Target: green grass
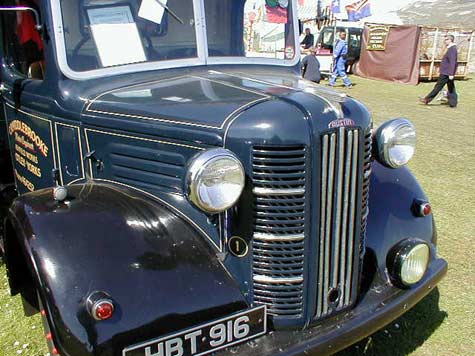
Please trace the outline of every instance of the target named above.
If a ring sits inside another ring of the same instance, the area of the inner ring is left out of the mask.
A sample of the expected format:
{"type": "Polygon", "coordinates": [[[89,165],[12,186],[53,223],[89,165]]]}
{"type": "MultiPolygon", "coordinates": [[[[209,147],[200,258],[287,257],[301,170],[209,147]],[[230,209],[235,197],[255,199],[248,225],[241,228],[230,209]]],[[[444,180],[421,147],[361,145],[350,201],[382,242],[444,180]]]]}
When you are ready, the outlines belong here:
{"type": "MultiPolygon", "coordinates": [[[[475,209],[475,81],[471,80],[456,83],[460,96],[460,105],[455,110],[439,104],[425,106],[417,103],[417,96],[426,94],[432,87],[433,83],[422,84],[416,87],[368,80],[353,77],[355,87],[349,93],[366,104],[372,112],[376,125],[390,118],[405,116],[413,120],[418,132],[418,146],[417,153],[410,166],[427,192],[433,206],[438,228],[439,240],[439,254],[449,261],[449,272],[439,287],[405,315],[384,329],[343,352],[339,356],[360,355],[412,355],[417,356],[442,355],[475,356],[475,305],[474,240],[475,220],[472,215],[475,209]]],[[[18,349],[25,355],[47,355],[39,316],[28,318],[22,317],[21,299],[9,297],[4,265],[0,269],[0,356],[17,354],[18,349]],[[23,350],[23,344],[29,345],[23,350]]]]}

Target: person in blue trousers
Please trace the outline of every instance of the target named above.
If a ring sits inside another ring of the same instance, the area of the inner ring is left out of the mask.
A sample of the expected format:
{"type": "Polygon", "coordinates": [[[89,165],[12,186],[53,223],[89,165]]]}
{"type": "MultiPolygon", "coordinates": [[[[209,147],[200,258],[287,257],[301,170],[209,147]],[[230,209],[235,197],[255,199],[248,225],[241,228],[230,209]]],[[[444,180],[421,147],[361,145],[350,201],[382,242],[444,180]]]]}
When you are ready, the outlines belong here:
{"type": "Polygon", "coordinates": [[[347,32],[343,31],[339,33],[339,38],[335,45],[333,53],[334,61],[334,70],[330,78],[329,83],[330,86],[335,86],[338,75],[342,78],[345,87],[350,88],[352,87],[352,84],[346,73],[346,62],[348,51],[348,46],[346,40],[346,33],[347,32]]]}

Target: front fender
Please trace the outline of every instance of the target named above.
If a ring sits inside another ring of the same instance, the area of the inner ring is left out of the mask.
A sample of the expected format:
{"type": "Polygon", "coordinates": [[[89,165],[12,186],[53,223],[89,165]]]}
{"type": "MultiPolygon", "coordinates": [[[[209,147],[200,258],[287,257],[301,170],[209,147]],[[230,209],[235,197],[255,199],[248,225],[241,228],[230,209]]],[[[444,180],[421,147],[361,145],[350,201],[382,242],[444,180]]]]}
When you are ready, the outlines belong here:
{"type": "Polygon", "coordinates": [[[201,235],[184,220],[151,198],[131,190],[109,184],[88,183],[68,187],[69,197],[65,203],[54,202],[50,189],[27,194],[16,200],[10,210],[9,219],[38,289],[54,336],[54,342],[60,353],[66,355],[117,355],[128,345],[186,328],[203,321],[214,319],[248,307],[238,287],[201,235]],[[98,323],[84,309],[85,298],[93,291],[103,291],[111,296],[116,306],[113,318],[98,323]]]}
{"type": "Polygon", "coordinates": [[[374,253],[379,271],[385,274],[386,264],[386,258],[391,248],[404,239],[415,238],[426,241],[432,246],[433,255],[435,259],[435,249],[436,233],[432,214],[425,217],[416,217],[412,211],[412,205],[415,199],[429,201],[423,190],[410,170],[405,167],[394,169],[387,168],[375,161],[373,165],[373,171],[370,185],[369,208],[366,243],[367,251],[374,253]]]}

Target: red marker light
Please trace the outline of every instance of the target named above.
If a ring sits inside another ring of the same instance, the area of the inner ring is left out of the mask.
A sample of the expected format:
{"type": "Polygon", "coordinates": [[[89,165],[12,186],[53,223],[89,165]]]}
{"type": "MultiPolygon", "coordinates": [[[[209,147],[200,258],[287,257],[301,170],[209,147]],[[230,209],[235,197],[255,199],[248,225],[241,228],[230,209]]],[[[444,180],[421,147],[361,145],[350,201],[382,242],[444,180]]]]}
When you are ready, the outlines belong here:
{"type": "Polygon", "coordinates": [[[422,214],[423,216],[427,216],[431,214],[432,210],[431,205],[428,203],[424,203],[426,204],[422,204],[421,209],[422,214]]]}
{"type": "Polygon", "coordinates": [[[46,336],[47,340],[52,340],[52,334],[50,333],[49,332],[46,336]]]}
{"type": "Polygon", "coordinates": [[[97,320],[106,320],[112,317],[114,309],[114,306],[111,300],[99,300],[99,301],[95,303],[92,309],[92,313],[94,318],[97,320]]]}
{"type": "Polygon", "coordinates": [[[58,350],[54,347],[53,346],[52,353],[55,355],[59,355],[59,354],[58,350]]]}
{"type": "Polygon", "coordinates": [[[424,217],[429,216],[432,212],[432,208],[429,202],[423,200],[417,199],[413,201],[412,210],[415,216],[420,217],[424,217]]]}

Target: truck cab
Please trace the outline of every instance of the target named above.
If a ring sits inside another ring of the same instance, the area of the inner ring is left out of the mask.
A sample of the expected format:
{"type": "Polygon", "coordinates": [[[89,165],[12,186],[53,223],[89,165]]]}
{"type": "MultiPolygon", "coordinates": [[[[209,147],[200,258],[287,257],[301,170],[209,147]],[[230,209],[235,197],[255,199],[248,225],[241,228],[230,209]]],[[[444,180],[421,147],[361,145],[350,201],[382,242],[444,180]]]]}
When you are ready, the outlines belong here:
{"type": "Polygon", "coordinates": [[[353,65],[358,61],[360,57],[363,28],[351,26],[346,23],[340,23],[334,26],[326,26],[322,28],[316,41],[317,57],[320,61],[322,73],[330,75],[333,70],[333,48],[338,38],[338,33],[345,31],[348,44],[348,50],[347,61],[348,71],[352,72],[353,65]]]}
{"type": "Polygon", "coordinates": [[[50,353],[73,356],[98,355],[146,356],[223,354],[264,355],[337,352],[387,324],[420,300],[445,275],[447,264],[436,252],[436,233],[427,196],[406,165],[415,153],[416,131],[408,119],[391,119],[374,129],[370,112],[357,100],[300,78],[297,1],[243,0],[6,0],[0,7],[1,54],[1,100],[9,157],[0,170],[9,169],[16,197],[2,213],[5,259],[12,295],[21,295],[26,315],[41,312],[50,353]]]}

